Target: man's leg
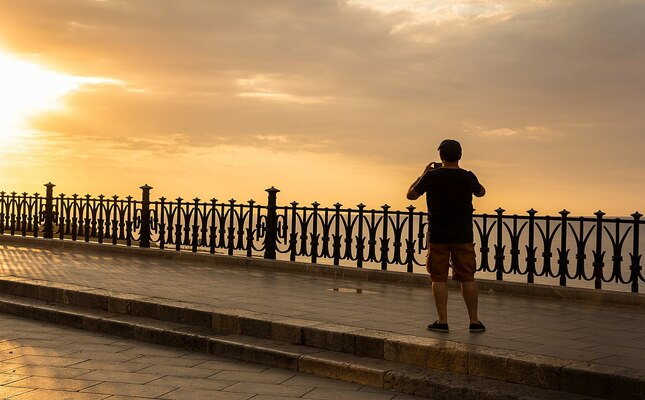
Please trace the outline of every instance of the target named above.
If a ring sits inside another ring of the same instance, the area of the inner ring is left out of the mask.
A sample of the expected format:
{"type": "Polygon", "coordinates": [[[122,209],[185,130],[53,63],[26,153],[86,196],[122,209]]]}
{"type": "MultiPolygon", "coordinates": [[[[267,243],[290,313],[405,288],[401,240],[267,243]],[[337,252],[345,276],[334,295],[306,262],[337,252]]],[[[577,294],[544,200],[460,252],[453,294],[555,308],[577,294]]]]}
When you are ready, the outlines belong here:
{"type": "Polygon", "coordinates": [[[462,295],[464,299],[468,312],[470,323],[474,324],[479,322],[478,315],[478,288],[477,284],[474,280],[474,275],[476,268],[476,260],[475,256],[474,245],[470,244],[460,244],[454,246],[452,256],[454,278],[461,282],[462,295]]]}
{"type": "Polygon", "coordinates": [[[461,285],[462,293],[468,312],[470,323],[473,324],[479,322],[478,315],[478,288],[476,282],[462,282],[461,285]]]}
{"type": "Polygon", "coordinates": [[[438,316],[438,323],[442,324],[447,322],[447,296],[448,298],[447,289],[447,282],[432,282],[432,291],[437,312],[438,316]]]}
{"type": "Polygon", "coordinates": [[[449,246],[445,244],[437,244],[429,243],[429,250],[427,262],[427,267],[432,279],[432,291],[438,316],[438,324],[447,324],[447,298],[448,296],[446,283],[450,264],[450,253],[449,246]]]}

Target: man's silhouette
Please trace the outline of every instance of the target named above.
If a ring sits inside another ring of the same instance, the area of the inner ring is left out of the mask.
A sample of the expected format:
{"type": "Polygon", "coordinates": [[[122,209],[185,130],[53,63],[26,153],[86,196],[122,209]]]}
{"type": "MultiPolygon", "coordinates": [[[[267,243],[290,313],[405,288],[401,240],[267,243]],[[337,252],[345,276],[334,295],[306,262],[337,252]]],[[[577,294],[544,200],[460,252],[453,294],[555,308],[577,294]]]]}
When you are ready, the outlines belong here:
{"type": "Polygon", "coordinates": [[[449,139],[442,141],[438,149],[442,164],[438,166],[431,162],[410,187],[407,194],[408,200],[415,200],[425,193],[429,215],[429,236],[427,268],[432,280],[432,291],[439,319],[427,327],[430,331],[449,332],[447,316],[447,283],[448,271],[452,266],[453,278],[461,282],[462,294],[467,307],[470,321],[469,330],[473,332],[484,332],[485,328],[478,318],[478,289],[474,277],[476,266],[474,245],[472,216],[473,212],[472,196],[481,197],[485,195],[485,189],[472,172],[460,168],[459,164],[462,154],[461,145],[457,141],[449,139]]]}

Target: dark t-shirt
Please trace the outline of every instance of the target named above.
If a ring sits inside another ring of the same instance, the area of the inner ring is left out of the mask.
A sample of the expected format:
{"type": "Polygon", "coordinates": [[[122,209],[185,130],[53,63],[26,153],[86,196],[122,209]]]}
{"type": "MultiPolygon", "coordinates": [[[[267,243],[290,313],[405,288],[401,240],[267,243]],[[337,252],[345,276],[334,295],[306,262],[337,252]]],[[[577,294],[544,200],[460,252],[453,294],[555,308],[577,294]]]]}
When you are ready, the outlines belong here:
{"type": "Polygon", "coordinates": [[[472,196],[480,191],[481,186],[476,176],[472,172],[462,169],[439,168],[425,173],[414,188],[417,193],[426,194],[426,198],[429,215],[429,227],[430,243],[473,243],[473,228],[472,217],[473,211],[472,196]]]}

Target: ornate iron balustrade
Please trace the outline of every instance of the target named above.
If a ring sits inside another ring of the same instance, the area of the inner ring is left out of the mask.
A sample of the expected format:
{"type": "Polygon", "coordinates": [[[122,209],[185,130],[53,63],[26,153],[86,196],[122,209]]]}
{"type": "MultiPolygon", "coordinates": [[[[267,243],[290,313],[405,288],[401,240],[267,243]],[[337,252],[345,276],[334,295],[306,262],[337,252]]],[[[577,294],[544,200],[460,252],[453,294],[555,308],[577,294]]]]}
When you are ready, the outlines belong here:
{"type": "MultiPolygon", "coordinates": [[[[224,203],[212,198],[207,203],[197,198],[187,201],[181,198],[150,201],[151,186],[143,185],[141,199],[84,195],[53,195],[54,184],[47,183],[46,196],[0,192],[0,234],[42,237],[49,239],[68,240],[197,252],[223,250],[229,255],[263,256],[270,259],[283,258],[293,261],[305,260],[315,263],[323,260],[338,265],[345,260],[359,268],[367,267],[385,269],[400,265],[411,274],[424,265],[427,248],[427,214],[411,206],[404,211],[391,209],[387,204],[376,210],[360,204],[353,208],[342,208],[341,203],[328,208],[316,203],[303,207],[295,202],[287,206],[277,206],[277,188],[268,188],[268,205],[258,205],[254,200],[239,204],[234,198],[224,203]]],[[[637,211],[628,218],[609,218],[599,210],[594,217],[572,217],[566,209],[557,216],[539,216],[533,208],[524,215],[507,215],[500,207],[493,215],[479,214],[474,215],[475,236],[479,253],[479,271],[493,275],[498,281],[512,275],[526,278],[528,284],[542,278],[557,279],[562,287],[570,281],[593,281],[595,289],[602,289],[604,284],[620,285],[633,292],[638,292],[640,283],[645,281],[640,263],[642,255],[640,232],[645,222],[637,211]]]]}

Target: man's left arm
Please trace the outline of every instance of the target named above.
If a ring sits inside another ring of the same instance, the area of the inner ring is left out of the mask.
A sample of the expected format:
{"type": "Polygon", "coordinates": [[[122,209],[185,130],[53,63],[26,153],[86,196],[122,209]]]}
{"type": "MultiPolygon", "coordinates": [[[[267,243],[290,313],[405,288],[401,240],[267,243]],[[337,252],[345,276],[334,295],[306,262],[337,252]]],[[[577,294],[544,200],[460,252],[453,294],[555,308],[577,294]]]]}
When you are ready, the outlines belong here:
{"type": "Polygon", "coordinates": [[[479,187],[479,191],[478,191],[473,194],[477,197],[483,197],[486,193],[486,191],[483,185],[479,184],[480,188],[479,187]]]}
{"type": "Polygon", "coordinates": [[[475,174],[471,172],[473,181],[473,195],[476,197],[483,197],[486,193],[486,191],[484,187],[479,181],[475,174]]]}

